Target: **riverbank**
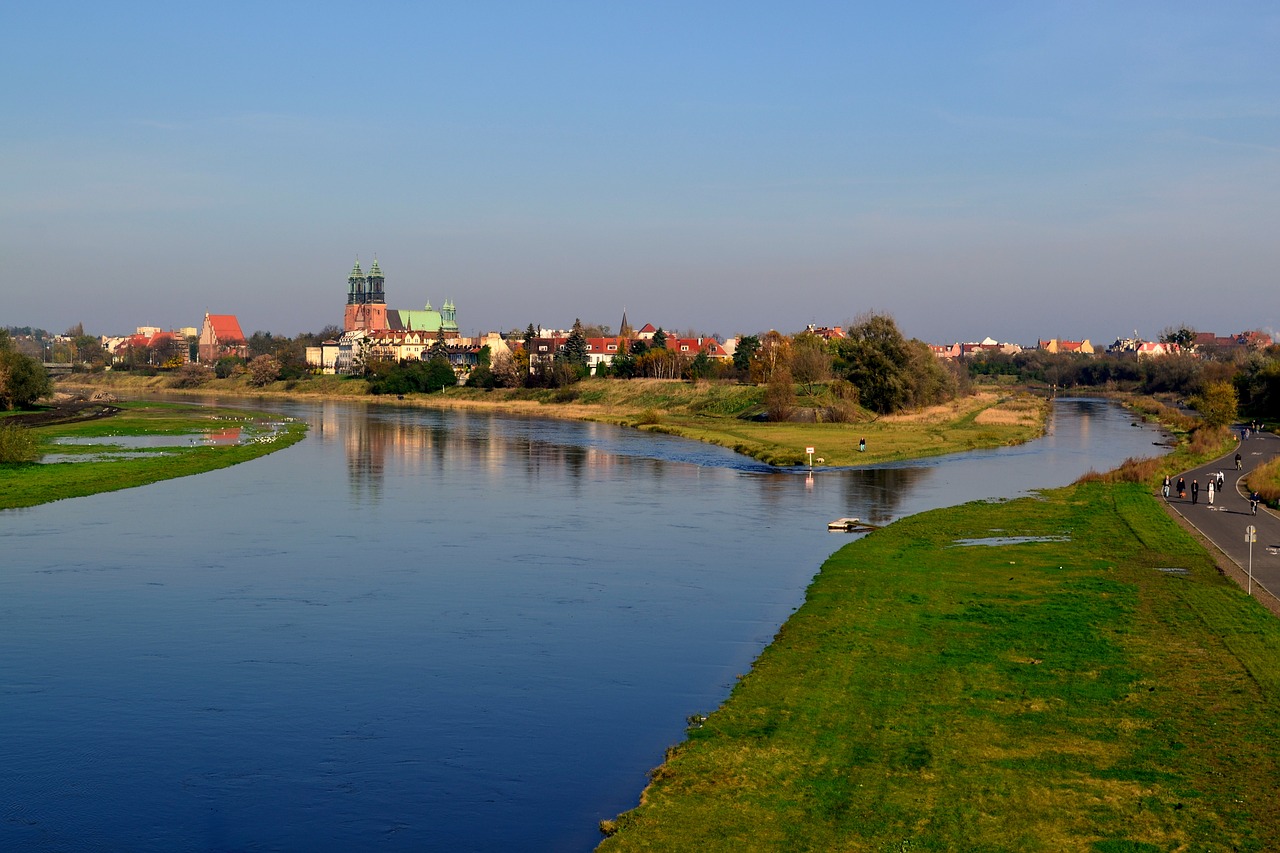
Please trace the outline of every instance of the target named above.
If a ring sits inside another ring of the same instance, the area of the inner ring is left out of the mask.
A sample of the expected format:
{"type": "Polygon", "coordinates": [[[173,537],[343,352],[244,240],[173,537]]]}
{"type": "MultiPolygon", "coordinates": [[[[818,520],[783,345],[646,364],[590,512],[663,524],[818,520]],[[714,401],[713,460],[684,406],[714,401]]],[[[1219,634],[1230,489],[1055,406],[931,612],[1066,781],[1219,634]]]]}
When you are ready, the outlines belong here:
{"type": "Polygon", "coordinates": [[[808,463],[807,447],[815,447],[814,457],[827,466],[865,465],[1022,443],[1043,435],[1049,403],[1030,395],[989,390],[925,410],[880,418],[860,410],[855,421],[843,423],[765,422],[751,418],[762,410],[763,388],[724,382],[689,383],[677,380],[586,380],[563,389],[484,389],[451,388],[442,393],[406,395],[394,398],[368,395],[364,381],[327,377],[273,383],[263,388],[252,387],[243,376],[211,381],[197,389],[172,389],[170,377],[108,373],[72,375],[58,385],[67,390],[108,390],[125,397],[162,393],[205,398],[212,396],[280,397],[295,399],[334,399],[421,407],[488,410],[525,416],[541,416],[604,422],[675,435],[726,447],[771,465],[788,466],[808,463]],[[866,451],[858,451],[860,439],[866,439],[866,451]]]}
{"type": "Polygon", "coordinates": [[[0,466],[0,509],[34,506],[56,500],[130,488],[169,479],[197,474],[255,459],[294,444],[306,435],[307,424],[289,419],[267,418],[245,410],[147,401],[114,403],[120,410],[109,417],[74,421],[33,428],[47,461],[0,466]]]}
{"type": "Polygon", "coordinates": [[[1218,572],[1210,556],[1162,512],[1145,484],[1087,482],[1036,497],[1001,503],[976,503],[912,516],[851,544],[826,561],[799,608],[719,710],[695,725],[654,774],[638,808],[607,824],[602,850],[1018,849],[1022,850],[1275,849],[1280,846],[1280,808],[1267,793],[1279,778],[1280,624],[1218,572]]]}

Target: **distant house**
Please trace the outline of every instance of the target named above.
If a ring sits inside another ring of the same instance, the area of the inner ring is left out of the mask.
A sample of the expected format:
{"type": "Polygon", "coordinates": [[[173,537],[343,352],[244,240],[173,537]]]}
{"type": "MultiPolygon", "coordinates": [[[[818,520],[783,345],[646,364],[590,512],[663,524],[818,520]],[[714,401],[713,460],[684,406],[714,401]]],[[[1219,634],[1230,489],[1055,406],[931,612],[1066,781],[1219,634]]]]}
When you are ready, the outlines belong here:
{"type": "Polygon", "coordinates": [[[212,363],[225,356],[248,357],[248,345],[235,315],[214,315],[206,313],[198,344],[198,358],[201,363],[212,363]]]}
{"type": "MultiPolygon", "coordinates": [[[[586,337],[587,363],[590,373],[594,375],[601,364],[608,365],[615,356],[632,351],[635,339],[620,337],[586,337]]],[[[681,338],[673,335],[666,338],[665,348],[674,353],[678,353],[691,360],[700,352],[705,353],[708,358],[715,360],[729,360],[732,356],[720,342],[711,337],[681,338]]],[[[568,334],[560,333],[535,339],[531,342],[530,361],[531,373],[538,363],[549,363],[568,343],[568,334]]],[[[637,334],[644,335],[646,329],[651,330],[646,337],[637,338],[649,343],[656,329],[649,324],[637,334]]]]}
{"type": "Polygon", "coordinates": [[[1272,344],[1272,338],[1262,331],[1249,331],[1229,336],[1217,336],[1211,332],[1202,332],[1195,335],[1192,345],[1196,352],[1206,354],[1214,353],[1222,355],[1231,355],[1263,349],[1272,344]]]}
{"type": "Polygon", "coordinates": [[[1093,355],[1095,351],[1089,339],[1081,341],[1076,341],[1053,339],[1045,340],[1038,340],[1037,349],[1051,353],[1073,353],[1093,355]]]}
{"type": "Polygon", "coordinates": [[[1022,352],[1022,348],[1019,344],[998,342],[989,336],[979,342],[955,343],[948,345],[929,345],[935,357],[948,360],[963,359],[984,354],[996,354],[1014,355],[1022,352]]]}
{"type": "Polygon", "coordinates": [[[814,324],[809,324],[804,331],[815,335],[827,341],[842,339],[847,337],[842,327],[838,326],[833,327],[817,326],[814,324]]]}

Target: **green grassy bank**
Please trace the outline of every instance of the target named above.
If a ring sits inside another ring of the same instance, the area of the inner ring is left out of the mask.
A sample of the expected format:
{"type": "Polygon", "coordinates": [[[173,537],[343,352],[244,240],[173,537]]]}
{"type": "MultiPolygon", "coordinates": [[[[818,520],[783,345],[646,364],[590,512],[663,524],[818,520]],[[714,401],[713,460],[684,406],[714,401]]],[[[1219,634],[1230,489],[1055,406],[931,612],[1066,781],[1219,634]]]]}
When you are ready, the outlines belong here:
{"type": "MultiPolygon", "coordinates": [[[[770,464],[796,465],[809,460],[804,448],[813,446],[826,465],[863,465],[1020,443],[1042,435],[1048,410],[1044,400],[1009,391],[985,392],[930,409],[882,418],[862,409],[850,412],[851,422],[761,422],[751,417],[762,412],[764,388],[732,382],[588,379],[562,389],[493,389],[450,388],[444,393],[410,394],[395,398],[367,396],[367,382],[328,376],[277,382],[262,388],[250,386],[244,376],[214,380],[197,389],[172,389],[171,377],[111,374],[75,375],[59,385],[72,390],[107,388],[126,398],[155,392],[168,394],[327,397],[439,408],[471,408],[604,422],[681,436],[723,446],[770,464]],[[865,453],[857,450],[861,438],[868,440],[865,453]]],[[[817,397],[806,397],[801,387],[797,407],[814,411],[822,408],[821,388],[817,397]]]]}
{"type": "Polygon", "coordinates": [[[123,410],[115,416],[98,420],[43,427],[31,431],[41,441],[41,451],[88,460],[0,465],[0,509],[23,507],[69,498],[133,487],[221,468],[254,459],[296,443],[306,435],[305,423],[272,419],[272,425],[249,411],[160,402],[118,403],[123,410]],[[169,436],[174,440],[160,448],[130,449],[112,440],[123,436],[169,436]],[[205,435],[237,430],[247,439],[243,444],[210,445],[191,442],[205,435]],[[61,437],[92,438],[94,444],[69,446],[54,444],[61,437]]]}
{"type": "Polygon", "coordinates": [[[944,509],[904,519],[842,549],[826,562],[798,610],[725,702],[655,772],[640,807],[619,817],[600,850],[960,850],[1127,851],[1280,849],[1280,715],[1280,623],[1217,572],[1208,554],[1167,517],[1142,484],[1088,482],[1033,498],[944,509]],[[960,539],[998,536],[1052,537],[1051,541],[992,546],[957,544],[960,539]]]}

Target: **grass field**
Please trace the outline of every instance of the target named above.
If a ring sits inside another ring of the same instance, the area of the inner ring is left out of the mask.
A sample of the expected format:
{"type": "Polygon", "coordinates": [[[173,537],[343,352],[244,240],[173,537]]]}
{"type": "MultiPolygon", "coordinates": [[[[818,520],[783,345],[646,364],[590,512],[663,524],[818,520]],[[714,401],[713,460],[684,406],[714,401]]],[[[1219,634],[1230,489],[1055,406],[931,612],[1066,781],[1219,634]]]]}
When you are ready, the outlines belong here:
{"type": "Polygon", "coordinates": [[[250,412],[171,403],[149,402],[118,404],[125,410],[116,416],[98,420],[35,429],[43,451],[71,457],[81,456],[89,460],[0,465],[0,509],[30,506],[61,499],[123,489],[225,467],[259,457],[296,443],[306,435],[306,424],[294,421],[269,426],[250,412]],[[193,443],[206,434],[242,430],[247,440],[241,444],[211,445],[193,443]],[[136,436],[167,436],[173,439],[160,448],[130,448],[121,442],[136,436]],[[57,438],[94,439],[90,445],[55,445],[57,438]]]}
{"type": "Polygon", "coordinates": [[[1280,651],[1280,623],[1218,573],[1208,555],[1161,511],[1146,485],[1088,482],[1033,498],[1001,503],[977,503],[909,517],[842,549],[825,564],[798,610],[730,696],[655,772],[640,807],[610,824],[603,850],[984,850],[1053,851],[1280,850],[1280,651]],[[996,545],[958,545],[959,540],[993,536],[1047,537],[1049,541],[996,545]]]}

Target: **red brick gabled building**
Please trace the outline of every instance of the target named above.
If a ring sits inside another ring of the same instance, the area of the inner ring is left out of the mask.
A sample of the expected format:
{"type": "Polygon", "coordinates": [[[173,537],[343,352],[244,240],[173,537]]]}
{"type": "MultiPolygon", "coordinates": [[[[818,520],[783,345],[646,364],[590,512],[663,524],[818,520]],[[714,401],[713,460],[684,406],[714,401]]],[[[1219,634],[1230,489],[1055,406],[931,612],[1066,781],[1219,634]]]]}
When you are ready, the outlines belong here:
{"type": "Polygon", "coordinates": [[[212,363],[224,356],[229,355],[248,358],[248,345],[235,315],[213,315],[206,313],[198,344],[198,356],[201,363],[212,363]]]}

